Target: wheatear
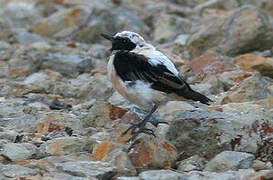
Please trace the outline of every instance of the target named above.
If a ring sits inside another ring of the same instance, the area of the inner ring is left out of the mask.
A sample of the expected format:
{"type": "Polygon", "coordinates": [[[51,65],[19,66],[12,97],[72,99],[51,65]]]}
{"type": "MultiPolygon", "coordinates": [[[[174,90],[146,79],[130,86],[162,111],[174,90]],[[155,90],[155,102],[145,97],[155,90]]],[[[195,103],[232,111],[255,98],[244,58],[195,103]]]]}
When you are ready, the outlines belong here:
{"type": "Polygon", "coordinates": [[[188,83],[182,77],[172,62],[163,54],[150,44],[146,43],[144,39],[139,34],[128,31],[124,31],[114,35],[114,36],[107,34],[101,34],[103,37],[112,42],[112,49],[111,47],[112,54],[108,63],[108,77],[117,91],[124,97],[131,102],[146,110],[150,111],[143,121],[137,124],[134,124],[125,131],[124,134],[132,130],[133,135],[128,141],[133,141],[141,132],[155,136],[153,131],[145,127],[146,124],[156,110],[158,106],[163,104],[170,100],[186,100],[186,99],[200,102],[208,105],[213,101],[201,94],[192,90],[188,83]]]}

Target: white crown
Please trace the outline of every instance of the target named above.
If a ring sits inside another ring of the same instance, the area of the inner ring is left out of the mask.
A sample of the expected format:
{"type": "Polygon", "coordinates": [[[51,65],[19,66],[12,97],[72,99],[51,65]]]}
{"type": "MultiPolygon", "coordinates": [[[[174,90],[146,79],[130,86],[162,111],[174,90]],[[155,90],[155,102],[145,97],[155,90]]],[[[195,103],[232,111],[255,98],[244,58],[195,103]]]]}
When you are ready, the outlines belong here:
{"type": "Polygon", "coordinates": [[[129,38],[132,42],[137,44],[137,43],[141,42],[145,42],[144,38],[142,37],[138,34],[134,32],[128,31],[123,31],[118,33],[113,37],[117,38],[115,37],[125,37],[129,38]]]}

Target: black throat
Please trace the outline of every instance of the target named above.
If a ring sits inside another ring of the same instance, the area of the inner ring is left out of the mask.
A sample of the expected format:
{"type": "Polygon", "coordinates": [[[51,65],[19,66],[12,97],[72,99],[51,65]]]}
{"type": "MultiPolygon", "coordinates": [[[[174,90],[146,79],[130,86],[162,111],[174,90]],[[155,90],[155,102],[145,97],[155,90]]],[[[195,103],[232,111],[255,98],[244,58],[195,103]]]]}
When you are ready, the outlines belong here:
{"type": "Polygon", "coordinates": [[[114,51],[112,50],[128,51],[132,51],[136,46],[136,44],[132,42],[129,38],[125,37],[119,37],[115,38],[112,42],[112,46],[111,50],[114,51]]]}

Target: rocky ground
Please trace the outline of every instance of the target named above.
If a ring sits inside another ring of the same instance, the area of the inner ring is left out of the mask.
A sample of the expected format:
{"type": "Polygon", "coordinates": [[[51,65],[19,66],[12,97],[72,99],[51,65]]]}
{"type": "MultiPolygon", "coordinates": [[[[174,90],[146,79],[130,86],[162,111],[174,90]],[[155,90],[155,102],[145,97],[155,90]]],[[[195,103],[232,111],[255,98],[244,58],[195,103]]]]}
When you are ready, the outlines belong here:
{"type": "Polygon", "coordinates": [[[36,180],[41,179],[59,179],[82,180],[86,179],[149,180],[181,179],[186,180],[258,180],[273,179],[273,0],[265,0],[110,0],[0,0],[0,169],[0,179],[36,180]],[[133,106],[115,92],[106,75],[106,67],[110,44],[98,35],[103,32],[115,33],[123,30],[130,30],[140,33],[144,38],[170,57],[193,88],[205,94],[216,102],[208,107],[197,103],[173,101],[159,108],[154,118],[161,118],[169,122],[169,125],[160,125],[155,129],[157,138],[141,135],[134,146],[127,152],[129,145],[124,142],[130,137],[120,135],[132,122],[138,121],[139,117],[129,109],[133,106]]]}

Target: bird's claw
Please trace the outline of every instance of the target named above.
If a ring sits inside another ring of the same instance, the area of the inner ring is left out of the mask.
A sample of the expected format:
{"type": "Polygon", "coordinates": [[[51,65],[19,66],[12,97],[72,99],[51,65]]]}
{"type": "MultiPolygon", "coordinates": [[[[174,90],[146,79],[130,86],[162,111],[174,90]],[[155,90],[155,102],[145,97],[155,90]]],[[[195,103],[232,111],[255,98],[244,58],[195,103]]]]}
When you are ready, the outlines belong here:
{"type": "Polygon", "coordinates": [[[138,135],[142,133],[154,136],[155,137],[157,136],[155,135],[153,130],[151,129],[149,129],[144,127],[142,128],[141,128],[137,131],[133,133],[132,137],[131,137],[125,142],[128,143],[135,140],[138,135]]]}
{"type": "Polygon", "coordinates": [[[131,129],[131,133],[132,131],[134,134],[135,129],[140,127],[140,124],[137,124],[131,123],[131,126],[122,133],[122,137],[123,136],[129,132],[131,129]]]}

